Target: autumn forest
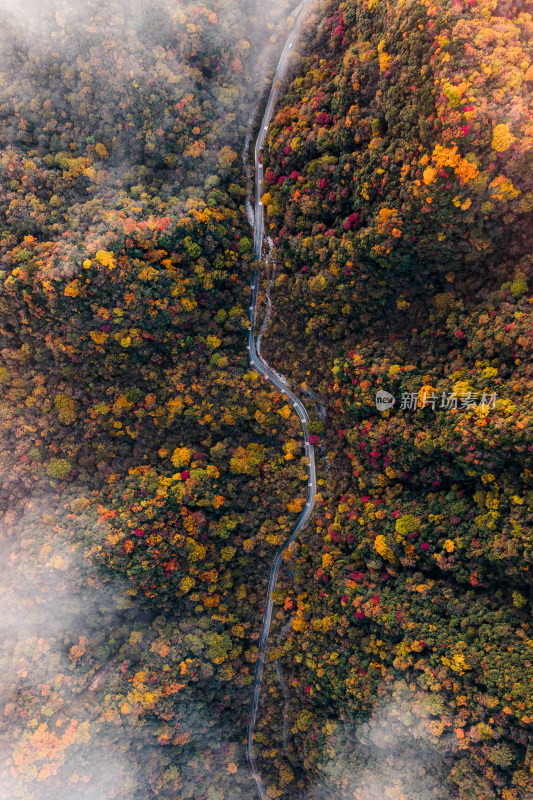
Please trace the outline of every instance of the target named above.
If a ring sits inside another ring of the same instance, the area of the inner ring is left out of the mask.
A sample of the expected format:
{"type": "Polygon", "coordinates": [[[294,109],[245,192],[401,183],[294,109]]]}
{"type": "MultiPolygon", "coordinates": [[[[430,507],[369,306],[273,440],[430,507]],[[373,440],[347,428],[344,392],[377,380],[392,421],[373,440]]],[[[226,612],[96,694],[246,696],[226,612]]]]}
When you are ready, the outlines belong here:
{"type": "Polygon", "coordinates": [[[533,800],[533,437],[533,249],[533,0],[315,0],[295,9],[293,0],[84,0],[0,1],[0,800],[372,800],[533,800]],[[303,437],[314,450],[317,483],[312,516],[281,556],[253,733],[254,779],[245,745],[271,569],[309,500],[309,459],[303,437]],[[260,271],[253,336],[260,356],[306,407],[306,426],[289,398],[249,362],[250,287],[254,270],[260,271]],[[260,156],[263,184],[254,187],[254,146],[285,42],[298,24],[260,156]],[[264,219],[263,255],[254,259],[253,198],[257,187],[264,219]]]}

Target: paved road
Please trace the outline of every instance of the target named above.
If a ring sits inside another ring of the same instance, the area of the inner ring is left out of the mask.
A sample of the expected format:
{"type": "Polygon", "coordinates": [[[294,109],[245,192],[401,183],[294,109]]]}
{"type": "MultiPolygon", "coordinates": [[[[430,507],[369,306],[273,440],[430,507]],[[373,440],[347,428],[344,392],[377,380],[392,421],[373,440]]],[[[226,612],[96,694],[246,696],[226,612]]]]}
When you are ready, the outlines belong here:
{"type": "MultiPolygon", "coordinates": [[[[306,503],[294,528],[291,535],[276,554],[270,573],[267,597],[258,649],[247,733],[246,752],[251,774],[261,800],[268,800],[261,778],[256,769],[253,751],[253,741],[267,642],[270,629],[273,604],[272,594],[275,588],[284,552],[294,540],[309,518],[314,508],[316,489],[316,476],[314,452],[313,446],[309,442],[307,426],[309,422],[309,417],[303,404],[269,367],[256,351],[253,329],[255,324],[257,295],[259,286],[259,271],[253,274],[249,312],[250,324],[247,347],[251,364],[267,380],[286,396],[301,420],[305,447],[305,454],[309,460],[308,469],[308,494],[306,503]]],[[[265,137],[270,124],[274,107],[279,91],[279,83],[283,77],[287,67],[294,41],[299,31],[305,9],[312,0],[302,0],[293,13],[296,20],[280,58],[263,118],[255,149],[255,203],[254,254],[256,261],[261,259],[264,231],[263,205],[261,201],[263,174],[263,167],[260,159],[265,137]]]]}
{"type": "Polygon", "coordinates": [[[263,205],[261,199],[262,194],[263,168],[260,158],[265,139],[279,92],[279,85],[286,72],[294,42],[299,32],[303,15],[302,13],[310,4],[313,0],[303,0],[291,13],[296,19],[281,55],[272,84],[270,94],[256,142],[254,155],[255,161],[255,184],[256,188],[255,199],[254,254],[258,261],[261,257],[264,229],[263,205]]]}

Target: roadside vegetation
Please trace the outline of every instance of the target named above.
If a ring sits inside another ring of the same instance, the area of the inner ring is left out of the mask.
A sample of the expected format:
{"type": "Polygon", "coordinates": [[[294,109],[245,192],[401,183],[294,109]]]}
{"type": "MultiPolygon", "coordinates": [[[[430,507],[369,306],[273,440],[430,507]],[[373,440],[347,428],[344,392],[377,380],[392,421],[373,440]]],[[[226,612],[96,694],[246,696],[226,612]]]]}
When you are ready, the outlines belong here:
{"type": "MultiPolygon", "coordinates": [[[[289,28],[287,2],[271,7],[249,2],[161,3],[88,2],[81,14],[57,0],[25,21],[16,8],[0,25],[0,360],[1,634],[0,795],[1,799],[250,800],[254,791],[244,755],[246,725],[269,569],[306,501],[307,475],[299,419],[285,400],[249,367],[246,347],[252,254],[241,153],[250,115],[289,28]]],[[[312,415],[308,431],[317,456],[318,493],[313,518],[283,559],[256,729],[257,764],[270,798],[321,800],[530,800],[532,783],[531,482],[531,155],[532,23],[527,2],[326,0],[316,5],[293,57],[264,148],[265,233],[274,238],[271,322],[261,343],[269,365],[285,374],[312,415]],[[382,413],[374,404],[379,389],[393,393],[397,405],[382,413]]]]}

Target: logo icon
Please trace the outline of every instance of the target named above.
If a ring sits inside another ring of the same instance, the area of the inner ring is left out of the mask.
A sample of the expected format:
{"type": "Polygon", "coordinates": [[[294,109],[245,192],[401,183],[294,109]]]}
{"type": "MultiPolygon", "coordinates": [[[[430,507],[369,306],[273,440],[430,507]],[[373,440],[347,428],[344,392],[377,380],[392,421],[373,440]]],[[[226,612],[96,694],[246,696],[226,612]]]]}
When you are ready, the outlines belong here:
{"type": "Polygon", "coordinates": [[[379,390],[376,394],[375,400],[376,408],[380,411],[384,411],[391,408],[395,405],[396,401],[394,396],[388,392],[383,390],[379,390]]]}

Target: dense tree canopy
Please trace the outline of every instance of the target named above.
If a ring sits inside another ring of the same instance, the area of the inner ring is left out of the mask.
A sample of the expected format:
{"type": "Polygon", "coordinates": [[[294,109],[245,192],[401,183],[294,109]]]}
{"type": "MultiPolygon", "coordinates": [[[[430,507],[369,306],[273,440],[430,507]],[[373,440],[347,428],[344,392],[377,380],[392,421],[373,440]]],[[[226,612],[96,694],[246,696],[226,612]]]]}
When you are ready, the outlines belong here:
{"type": "MultiPolygon", "coordinates": [[[[318,393],[326,414],[319,510],[292,562],[297,582],[284,579],[280,594],[281,664],[290,693],[291,765],[302,764],[321,798],[527,798],[531,793],[532,658],[531,653],[532,394],[531,143],[532,21],[528,3],[463,2],[348,2],[327,2],[317,10],[266,141],[264,201],[274,246],[275,277],[270,290],[274,313],[263,343],[268,359],[300,386],[318,393]],[[379,390],[394,394],[396,405],[380,412],[374,401],[379,390]],[[390,725],[391,739],[379,733],[390,725]]],[[[280,739],[265,725],[264,755],[280,739]]],[[[269,677],[281,710],[285,704],[274,673],[269,677]]]]}
{"type": "MultiPolygon", "coordinates": [[[[0,799],[37,800],[59,797],[185,800],[248,800],[254,794],[243,747],[270,566],[302,510],[308,481],[300,421],[286,400],[249,367],[246,346],[252,249],[246,214],[246,158],[241,158],[252,112],[291,23],[289,3],[205,2],[90,0],[81,10],[63,0],[32,5],[29,19],[14,6],[0,24],[0,477],[1,629],[0,799]]],[[[529,800],[533,783],[531,580],[532,477],[531,108],[533,72],[531,3],[506,0],[324,0],[315,4],[293,53],[263,153],[265,228],[273,243],[271,258],[261,264],[260,306],[273,303],[261,347],[271,366],[285,374],[310,411],[310,442],[316,447],[318,487],[314,517],[282,557],[255,737],[257,763],[269,797],[285,800],[529,800]],[[374,400],[380,390],[397,398],[391,409],[379,411],[374,400]]]]}

